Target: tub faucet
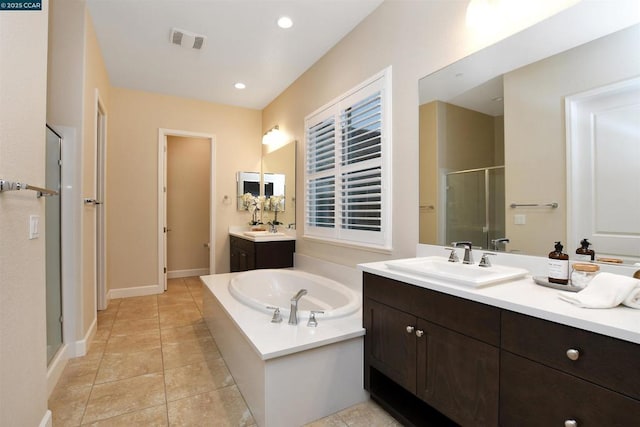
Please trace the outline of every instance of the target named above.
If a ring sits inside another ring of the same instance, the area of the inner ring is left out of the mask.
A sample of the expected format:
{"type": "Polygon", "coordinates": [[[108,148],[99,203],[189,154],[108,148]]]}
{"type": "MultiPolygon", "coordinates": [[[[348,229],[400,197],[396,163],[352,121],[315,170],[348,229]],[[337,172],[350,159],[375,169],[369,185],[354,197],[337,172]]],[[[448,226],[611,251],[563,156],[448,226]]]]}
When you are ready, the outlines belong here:
{"type": "Polygon", "coordinates": [[[458,242],[452,242],[452,246],[455,247],[459,247],[463,246],[465,249],[464,257],[463,260],[463,264],[473,264],[472,249],[472,242],[470,241],[462,241],[458,242]]]}
{"type": "Polygon", "coordinates": [[[306,295],[309,292],[305,289],[300,289],[297,293],[290,301],[291,304],[290,309],[290,313],[289,317],[288,324],[293,325],[297,325],[298,321],[297,316],[297,312],[298,302],[302,296],[306,295]]]}

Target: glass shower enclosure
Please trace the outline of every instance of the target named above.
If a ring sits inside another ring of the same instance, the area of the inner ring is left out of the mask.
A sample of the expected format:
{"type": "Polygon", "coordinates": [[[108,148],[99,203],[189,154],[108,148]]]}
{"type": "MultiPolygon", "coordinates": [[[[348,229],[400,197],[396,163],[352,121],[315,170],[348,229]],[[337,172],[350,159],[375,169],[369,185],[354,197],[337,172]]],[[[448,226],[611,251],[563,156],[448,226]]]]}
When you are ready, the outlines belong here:
{"type": "Polygon", "coordinates": [[[46,126],[46,163],[45,167],[46,183],[46,188],[57,191],[58,195],[46,197],[45,204],[46,286],[47,353],[47,364],[50,364],[56,354],[63,344],[62,325],[62,310],[61,233],[61,198],[60,194],[61,186],[61,146],[62,138],[52,128],[46,126]]]}
{"type": "Polygon", "coordinates": [[[446,196],[445,235],[447,244],[456,241],[471,241],[475,247],[480,247],[484,249],[493,249],[490,244],[491,240],[505,237],[505,191],[504,166],[492,167],[451,172],[446,174],[446,196]]]}

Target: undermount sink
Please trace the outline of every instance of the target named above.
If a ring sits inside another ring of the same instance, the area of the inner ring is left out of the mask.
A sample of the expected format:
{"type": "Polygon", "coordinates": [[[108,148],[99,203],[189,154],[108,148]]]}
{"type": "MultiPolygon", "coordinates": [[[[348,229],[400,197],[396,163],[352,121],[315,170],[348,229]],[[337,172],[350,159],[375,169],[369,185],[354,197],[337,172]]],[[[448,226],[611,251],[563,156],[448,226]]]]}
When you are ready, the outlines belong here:
{"type": "Polygon", "coordinates": [[[283,236],[286,234],[282,232],[276,232],[274,233],[269,231],[263,230],[259,231],[246,231],[242,234],[253,237],[266,236],[283,236]]]}
{"type": "Polygon", "coordinates": [[[385,263],[388,268],[404,272],[451,282],[458,284],[474,287],[481,287],[511,280],[523,277],[529,273],[526,269],[496,265],[488,267],[481,267],[476,264],[464,264],[460,262],[449,262],[447,258],[434,256],[433,257],[413,258],[390,261],[385,263]]]}

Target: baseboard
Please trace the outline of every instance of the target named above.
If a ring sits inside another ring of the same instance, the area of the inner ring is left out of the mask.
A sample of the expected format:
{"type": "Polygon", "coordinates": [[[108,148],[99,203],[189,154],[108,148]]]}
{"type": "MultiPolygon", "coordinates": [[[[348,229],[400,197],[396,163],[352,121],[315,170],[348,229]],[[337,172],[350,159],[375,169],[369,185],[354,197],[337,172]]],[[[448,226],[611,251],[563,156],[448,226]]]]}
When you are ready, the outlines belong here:
{"type": "Polygon", "coordinates": [[[87,354],[90,345],[96,333],[97,329],[97,317],[94,317],[93,321],[85,335],[82,339],[69,344],[68,353],[69,358],[81,357],[87,354]]]}
{"type": "Polygon", "coordinates": [[[207,275],[211,274],[209,268],[202,268],[198,269],[181,270],[167,271],[167,278],[170,279],[188,277],[207,275]]]}
{"type": "Polygon", "coordinates": [[[48,367],[47,372],[47,395],[49,398],[52,392],[60,378],[69,358],[69,346],[65,343],[63,343],[60,349],[51,362],[48,367]]]}
{"type": "Polygon", "coordinates": [[[165,291],[160,286],[156,285],[148,285],[146,286],[132,287],[128,288],[110,289],[108,293],[108,299],[125,298],[140,296],[155,295],[160,294],[165,291]]]}
{"type": "Polygon", "coordinates": [[[39,425],[39,427],[53,427],[52,418],[52,412],[49,410],[47,410],[41,421],[39,425]]]}

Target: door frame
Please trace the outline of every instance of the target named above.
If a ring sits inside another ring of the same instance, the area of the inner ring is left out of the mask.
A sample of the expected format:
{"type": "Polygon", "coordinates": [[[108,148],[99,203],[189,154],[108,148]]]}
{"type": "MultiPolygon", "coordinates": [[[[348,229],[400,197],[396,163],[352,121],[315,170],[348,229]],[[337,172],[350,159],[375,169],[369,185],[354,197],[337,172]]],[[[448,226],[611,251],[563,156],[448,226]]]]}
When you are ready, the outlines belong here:
{"type": "Polygon", "coordinates": [[[95,155],[94,162],[94,170],[96,175],[94,192],[96,200],[100,203],[96,205],[96,229],[94,253],[95,258],[95,278],[96,300],[96,310],[105,310],[108,304],[107,295],[106,259],[107,239],[106,209],[107,187],[106,177],[107,159],[107,110],[97,88],[95,90],[95,104],[94,117],[96,121],[94,128],[95,155]]]}
{"type": "Polygon", "coordinates": [[[158,135],[158,188],[157,192],[158,196],[158,292],[160,293],[167,289],[167,273],[166,269],[167,261],[166,227],[166,195],[167,163],[166,159],[167,149],[167,137],[171,136],[208,139],[210,142],[210,182],[209,231],[209,274],[215,274],[215,219],[216,215],[215,208],[215,159],[216,149],[215,135],[181,130],[159,128],[158,135]]]}

